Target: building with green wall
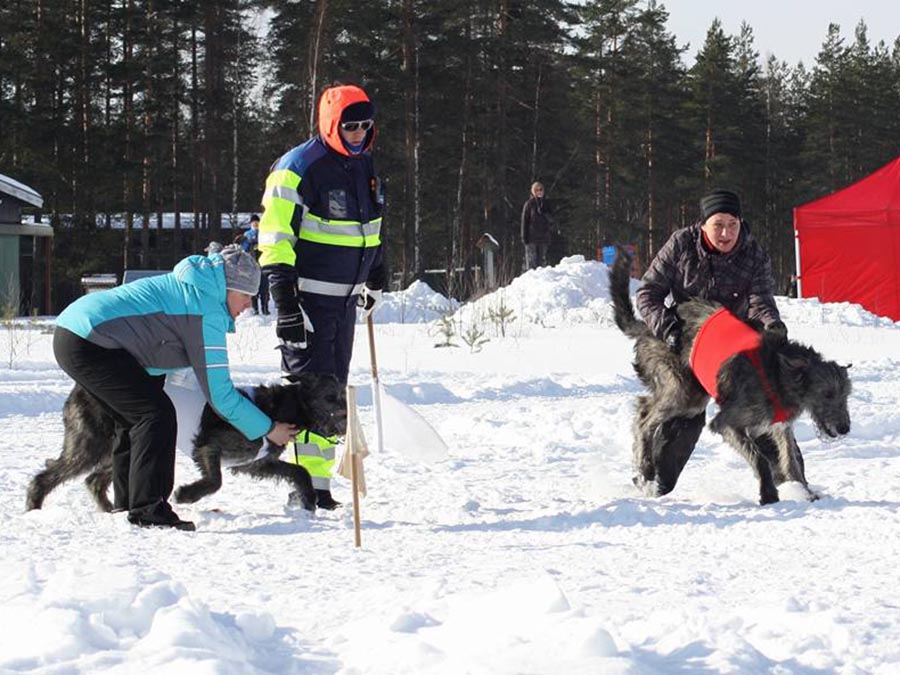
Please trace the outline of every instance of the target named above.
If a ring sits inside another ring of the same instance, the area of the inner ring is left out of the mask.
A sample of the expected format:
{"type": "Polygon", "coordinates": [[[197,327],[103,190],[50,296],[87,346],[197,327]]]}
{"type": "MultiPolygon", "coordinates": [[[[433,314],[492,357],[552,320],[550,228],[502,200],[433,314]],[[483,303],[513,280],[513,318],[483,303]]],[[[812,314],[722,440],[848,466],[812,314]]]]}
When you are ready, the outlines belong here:
{"type": "Polygon", "coordinates": [[[0,174],[0,309],[4,314],[11,309],[17,315],[44,315],[50,313],[50,276],[53,229],[34,218],[34,223],[23,223],[23,210],[39,210],[43,204],[42,196],[31,188],[7,176],[0,174]]]}

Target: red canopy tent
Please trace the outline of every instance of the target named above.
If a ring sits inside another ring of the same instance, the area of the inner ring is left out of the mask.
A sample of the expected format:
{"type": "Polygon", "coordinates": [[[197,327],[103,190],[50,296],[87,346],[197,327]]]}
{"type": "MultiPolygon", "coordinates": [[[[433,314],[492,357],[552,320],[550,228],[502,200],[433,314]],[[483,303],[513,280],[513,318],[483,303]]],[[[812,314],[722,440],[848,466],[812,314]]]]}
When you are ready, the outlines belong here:
{"type": "Polygon", "coordinates": [[[799,297],[817,297],[825,302],[847,301],[860,304],[873,313],[900,321],[900,157],[867,177],[837,192],[794,209],[794,221],[798,275],[799,297]]]}

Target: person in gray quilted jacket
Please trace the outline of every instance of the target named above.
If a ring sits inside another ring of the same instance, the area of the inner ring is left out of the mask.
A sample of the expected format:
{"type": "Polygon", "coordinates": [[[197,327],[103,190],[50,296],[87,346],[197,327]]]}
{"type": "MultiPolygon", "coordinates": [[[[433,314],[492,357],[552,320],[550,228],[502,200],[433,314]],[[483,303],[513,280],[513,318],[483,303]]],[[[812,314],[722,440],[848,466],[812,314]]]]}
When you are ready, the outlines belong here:
{"type": "Polygon", "coordinates": [[[659,251],[643,276],[643,284],[636,294],[637,309],[648,326],[675,351],[680,351],[682,327],[674,307],[694,297],[720,303],[741,319],[786,338],[787,331],[774,300],[774,281],[769,257],[752,235],[746,222],[742,218],[740,199],[735,192],[717,189],[700,199],[701,218],[695,225],[677,230],[659,251]]]}

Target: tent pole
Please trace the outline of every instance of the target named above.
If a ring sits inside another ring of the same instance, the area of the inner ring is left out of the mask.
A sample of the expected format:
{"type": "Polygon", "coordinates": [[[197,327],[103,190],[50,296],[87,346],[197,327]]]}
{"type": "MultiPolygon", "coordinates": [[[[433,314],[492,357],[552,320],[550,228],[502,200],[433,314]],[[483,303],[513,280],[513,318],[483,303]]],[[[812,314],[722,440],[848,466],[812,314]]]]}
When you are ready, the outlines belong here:
{"type": "Polygon", "coordinates": [[[796,228],[796,210],[795,208],[794,221],[795,258],[795,271],[797,286],[797,298],[803,298],[802,287],[802,283],[800,253],[799,232],[796,228]]]}

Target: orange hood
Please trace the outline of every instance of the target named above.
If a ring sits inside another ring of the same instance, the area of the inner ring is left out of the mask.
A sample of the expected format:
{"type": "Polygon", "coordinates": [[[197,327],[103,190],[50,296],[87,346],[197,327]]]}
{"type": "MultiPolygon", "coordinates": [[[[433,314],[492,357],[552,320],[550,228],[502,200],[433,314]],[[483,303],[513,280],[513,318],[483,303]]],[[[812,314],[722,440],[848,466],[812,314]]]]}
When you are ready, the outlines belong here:
{"type": "MultiPolygon", "coordinates": [[[[371,101],[363,89],[354,85],[344,85],[329,88],[324,91],[320,99],[318,109],[318,116],[319,134],[329,147],[337,152],[346,156],[352,156],[345,147],[340,136],[339,125],[343,111],[352,104],[371,101]]],[[[364,151],[370,149],[374,136],[374,127],[372,127],[367,134],[365,142],[364,151]]]]}

